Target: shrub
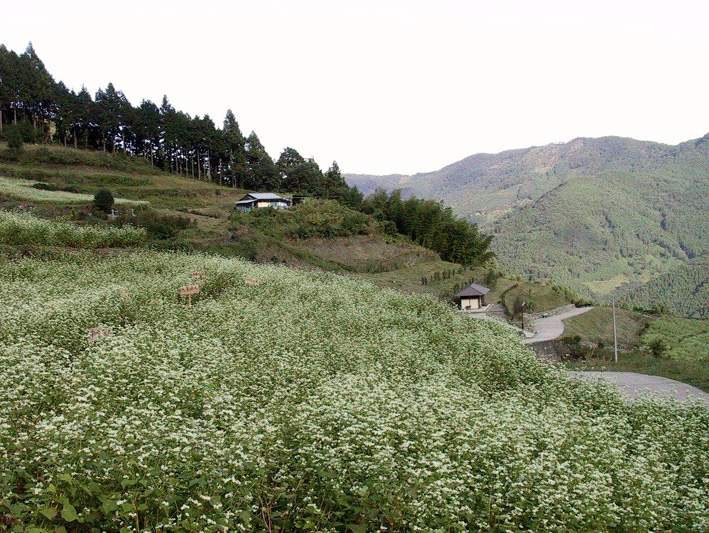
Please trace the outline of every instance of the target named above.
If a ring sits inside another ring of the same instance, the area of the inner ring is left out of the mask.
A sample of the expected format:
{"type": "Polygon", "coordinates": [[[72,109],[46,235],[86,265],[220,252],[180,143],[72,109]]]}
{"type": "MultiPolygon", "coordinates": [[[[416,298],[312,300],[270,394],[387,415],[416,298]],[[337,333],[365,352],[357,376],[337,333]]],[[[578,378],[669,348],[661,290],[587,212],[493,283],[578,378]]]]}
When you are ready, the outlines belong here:
{"type": "Polygon", "coordinates": [[[95,193],[93,202],[96,209],[103,212],[108,213],[110,212],[113,206],[115,201],[113,196],[111,192],[107,189],[102,188],[95,193]]]}
{"type": "Polygon", "coordinates": [[[160,215],[149,209],[141,209],[136,212],[134,217],[122,216],[120,222],[128,222],[139,227],[144,228],[147,232],[149,237],[159,240],[175,239],[179,231],[189,228],[191,224],[189,219],[185,217],[168,215],[160,215]]]}
{"type": "Polygon", "coordinates": [[[60,190],[56,185],[45,183],[39,182],[32,185],[32,187],[36,189],[41,190],[55,191],[60,190]]]}
{"type": "Polygon", "coordinates": [[[646,344],[648,351],[655,357],[663,357],[668,350],[668,346],[666,342],[660,337],[656,337],[650,341],[646,344]]]}
{"type": "Polygon", "coordinates": [[[14,151],[21,151],[23,148],[24,140],[21,132],[18,127],[13,125],[14,126],[9,126],[6,130],[5,137],[6,143],[7,141],[8,148],[14,151]]]}

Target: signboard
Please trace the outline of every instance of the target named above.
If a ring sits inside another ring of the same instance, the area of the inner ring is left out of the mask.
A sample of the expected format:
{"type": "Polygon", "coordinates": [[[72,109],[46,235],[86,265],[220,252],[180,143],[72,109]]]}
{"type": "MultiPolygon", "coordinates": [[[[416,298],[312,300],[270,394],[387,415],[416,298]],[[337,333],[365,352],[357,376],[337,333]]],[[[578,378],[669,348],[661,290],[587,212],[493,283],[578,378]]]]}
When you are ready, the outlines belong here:
{"type": "Polygon", "coordinates": [[[200,290],[200,289],[199,285],[187,285],[179,288],[179,292],[180,296],[188,296],[194,294],[198,294],[200,290]]]}
{"type": "Polygon", "coordinates": [[[200,290],[199,285],[188,285],[180,287],[178,290],[180,296],[187,296],[189,306],[192,306],[191,300],[191,296],[194,295],[199,294],[200,290]]]}
{"type": "Polygon", "coordinates": [[[105,337],[109,337],[113,335],[112,329],[107,326],[97,326],[99,327],[89,328],[88,331],[89,342],[93,343],[97,342],[100,338],[105,337]]]}
{"type": "Polygon", "coordinates": [[[192,278],[195,279],[202,279],[204,276],[204,271],[194,271],[192,274],[192,278]]]}
{"type": "Polygon", "coordinates": [[[251,278],[246,278],[245,280],[245,284],[249,286],[258,286],[261,284],[260,280],[255,279],[251,278]]]}

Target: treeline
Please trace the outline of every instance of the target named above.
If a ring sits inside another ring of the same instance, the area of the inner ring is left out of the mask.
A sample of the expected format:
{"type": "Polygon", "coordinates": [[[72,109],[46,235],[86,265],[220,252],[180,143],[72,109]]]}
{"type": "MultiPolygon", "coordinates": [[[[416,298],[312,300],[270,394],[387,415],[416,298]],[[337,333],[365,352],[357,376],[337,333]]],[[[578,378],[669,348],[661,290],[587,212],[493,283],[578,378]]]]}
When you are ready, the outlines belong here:
{"type": "Polygon", "coordinates": [[[92,97],[84,86],[78,93],[55,81],[30,44],[24,53],[19,55],[0,44],[0,134],[7,134],[8,127],[19,130],[25,142],[54,142],[85,149],[119,152],[149,160],[155,167],[187,177],[245,189],[287,191],[323,197],[341,198],[349,204],[362,198],[357,191],[349,188],[335,163],[324,173],[313,159],[305,159],[293,148],[285,148],[277,162],[272,160],[254,131],[244,137],[232,110],[227,111],[222,126],[218,127],[208,115],[193,117],[174,108],[165,95],[160,106],[146,99],[133,107],[124,94],[111,83],[92,97]]]}
{"type": "Polygon", "coordinates": [[[434,200],[424,200],[413,197],[403,200],[398,189],[390,194],[383,190],[378,190],[362,202],[360,209],[376,218],[389,222],[398,233],[408,236],[415,242],[439,253],[442,259],[467,266],[482,264],[495,255],[489,250],[492,237],[480,233],[477,226],[455,216],[451,209],[434,200]]]}

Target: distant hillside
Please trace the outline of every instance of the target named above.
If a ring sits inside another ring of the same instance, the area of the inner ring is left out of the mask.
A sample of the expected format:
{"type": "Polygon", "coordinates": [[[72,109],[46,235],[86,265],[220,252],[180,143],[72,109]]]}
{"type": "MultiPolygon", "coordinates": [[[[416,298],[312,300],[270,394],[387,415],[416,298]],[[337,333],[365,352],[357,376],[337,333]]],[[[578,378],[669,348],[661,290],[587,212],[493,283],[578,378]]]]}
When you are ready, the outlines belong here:
{"type": "Polygon", "coordinates": [[[349,185],[356,185],[365,193],[377,186],[390,190],[401,188],[405,195],[444,200],[459,215],[486,224],[494,221],[515,208],[531,203],[570,179],[593,176],[609,170],[632,172],[651,172],[673,165],[677,159],[698,156],[706,163],[709,134],[703,138],[674,146],[619,137],[577,138],[567,143],[505,151],[498,154],[475,154],[434,172],[416,174],[412,176],[397,175],[379,176],[344,174],[349,185]]]}
{"type": "Polygon", "coordinates": [[[356,186],[359,191],[366,195],[373,193],[377,189],[382,188],[388,191],[392,191],[401,187],[405,180],[408,176],[400,174],[394,174],[383,176],[375,176],[363,174],[346,174],[345,177],[349,186],[356,186]]]}
{"type": "Polygon", "coordinates": [[[579,289],[583,287],[596,294],[607,294],[626,282],[646,281],[677,268],[690,259],[708,255],[709,243],[706,238],[709,228],[709,184],[707,171],[694,173],[678,166],[671,171],[647,173],[607,172],[595,177],[572,180],[548,193],[538,201],[503,218],[496,224],[493,246],[503,267],[512,271],[536,277],[550,277],[579,289]]]}
{"type": "Polygon", "coordinates": [[[709,318],[709,258],[700,258],[688,262],[646,283],[634,283],[622,288],[618,295],[621,299],[630,302],[635,305],[650,308],[659,304],[663,305],[672,312],[683,316],[705,319],[709,318]]]}

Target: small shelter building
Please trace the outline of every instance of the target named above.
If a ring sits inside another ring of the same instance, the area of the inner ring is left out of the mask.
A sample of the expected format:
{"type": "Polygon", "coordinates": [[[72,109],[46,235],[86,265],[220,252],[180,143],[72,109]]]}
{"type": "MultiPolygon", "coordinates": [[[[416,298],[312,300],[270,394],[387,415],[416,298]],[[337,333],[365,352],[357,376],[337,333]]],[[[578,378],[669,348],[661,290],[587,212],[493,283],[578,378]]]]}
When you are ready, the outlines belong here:
{"type": "Polygon", "coordinates": [[[247,212],[256,209],[266,208],[269,207],[277,209],[284,209],[289,207],[290,203],[289,199],[280,196],[274,193],[256,193],[250,192],[238,201],[236,203],[235,208],[238,210],[247,212]]]}
{"type": "Polygon", "coordinates": [[[473,284],[454,295],[455,300],[458,304],[460,309],[466,311],[472,311],[479,310],[485,307],[485,296],[491,289],[478,284],[474,283],[473,284]]]}

